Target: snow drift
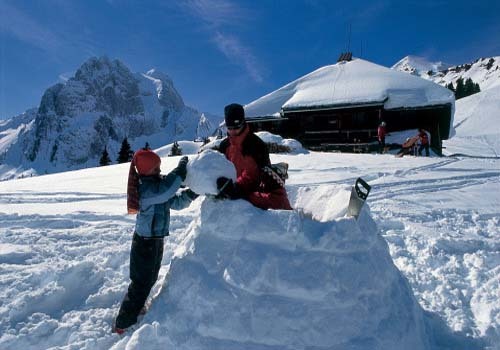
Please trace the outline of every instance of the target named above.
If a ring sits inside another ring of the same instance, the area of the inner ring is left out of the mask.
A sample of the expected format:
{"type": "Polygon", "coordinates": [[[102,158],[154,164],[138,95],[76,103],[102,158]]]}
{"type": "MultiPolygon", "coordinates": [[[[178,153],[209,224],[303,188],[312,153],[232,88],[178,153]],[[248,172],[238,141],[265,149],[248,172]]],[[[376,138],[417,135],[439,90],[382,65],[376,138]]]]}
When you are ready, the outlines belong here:
{"type": "MultiPolygon", "coordinates": [[[[367,212],[363,212],[358,222],[351,218],[338,217],[334,220],[322,222],[308,218],[307,209],[296,211],[263,211],[242,200],[234,201],[221,201],[205,198],[201,204],[199,217],[189,226],[185,241],[176,250],[165,285],[139,329],[130,337],[115,345],[114,349],[164,348],[183,349],[392,349],[425,349],[429,347],[421,310],[408,284],[393,264],[385,241],[378,235],[376,226],[367,212]]],[[[347,192],[337,187],[336,192],[347,192]]]]}

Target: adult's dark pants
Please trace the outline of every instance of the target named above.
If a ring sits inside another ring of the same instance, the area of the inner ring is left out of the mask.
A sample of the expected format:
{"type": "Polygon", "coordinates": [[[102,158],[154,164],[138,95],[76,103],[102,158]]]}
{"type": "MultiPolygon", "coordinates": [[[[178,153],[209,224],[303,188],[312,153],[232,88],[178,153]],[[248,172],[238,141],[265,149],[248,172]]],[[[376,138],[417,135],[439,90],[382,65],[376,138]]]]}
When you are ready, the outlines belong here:
{"type": "Polygon", "coordinates": [[[385,145],[386,147],[385,142],[385,137],[383,138],[378,141],[379,145],[379,153],[384,153],[385,145]]]}
{"type": "Polygon", "coordinates": [[[428,158],[429,154],[429,144],[422,144],[419,146],[418,153],[420,157],[422,154],[422,150],[425,149],[426,155],[428,158]]]}
{"type": "Polygon", "coordinates": [[[130,257],[130,275],[131,283],[129,284],[128,291],[123,300],[117,317],[115,323],[115,327],[124,329],[129,327],[137,322],[137,318],[141,310],[145,304],[147,298],[153,286],[157,280],[161,264],[163,253],[163,238],[146,239],[134,233],[132,243],[130,257]]]}

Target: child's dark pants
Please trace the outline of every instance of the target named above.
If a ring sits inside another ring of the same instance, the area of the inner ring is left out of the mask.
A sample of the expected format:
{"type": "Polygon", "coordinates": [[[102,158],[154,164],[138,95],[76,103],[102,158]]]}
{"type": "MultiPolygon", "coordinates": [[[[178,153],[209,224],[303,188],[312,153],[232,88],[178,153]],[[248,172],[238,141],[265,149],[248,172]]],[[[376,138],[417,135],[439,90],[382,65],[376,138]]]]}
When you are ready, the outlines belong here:
{"type": "Polygon", "coordinates": [[[130,258],[130,275],[131,283],[129,284],[128,291],[123,300],[115,324],[117,328],[126,329],[137,322],[137,318],[151,290],[157,279],[161,264],[163,253],[163,238],[146,239],[134,233],[132,243],[130,258]]]}

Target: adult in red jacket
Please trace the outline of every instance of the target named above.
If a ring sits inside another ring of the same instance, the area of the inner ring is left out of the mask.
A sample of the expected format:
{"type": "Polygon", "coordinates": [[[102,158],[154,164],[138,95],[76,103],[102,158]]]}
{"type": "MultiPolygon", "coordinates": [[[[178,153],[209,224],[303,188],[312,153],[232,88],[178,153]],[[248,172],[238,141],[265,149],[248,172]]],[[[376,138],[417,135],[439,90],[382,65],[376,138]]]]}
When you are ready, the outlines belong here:
{"type": "Polygon", "coordinates": [[[383,153],[384,152],[385,144],[386,128],[386,124],[383,120],[378,127],[377,133],[378,133],[379,152],[379,153],[383,153]]]}
{"type": "Polygon", "coordinates": [[[262,180],[259,186],[259,191],[253,192],[249,194],[248,199],[253,205],[262,209],[274,209],[293,210],[289,202],[286,190],[284,187],[287,174],[288,164],[284,163],[279,163],[274,165],[264,167],[262,173],[262,180]]]}
{"type": "Polygon", "coordinates": [[[226,106],[224,110],[226,127],[228,131],[228,135],[220,144],[219,149],[235,166],[237,174],[237,180],[233,185],[227,178],[219,178],[217,184],[223,195],[232,198],[244,198],[248,199],[249,194],[258,191],[261,180],[261,169],[270,164],[269,152],[265,143],[251,131],[246,123],[243,106],[239,104],[233,104],[226,106]]]}

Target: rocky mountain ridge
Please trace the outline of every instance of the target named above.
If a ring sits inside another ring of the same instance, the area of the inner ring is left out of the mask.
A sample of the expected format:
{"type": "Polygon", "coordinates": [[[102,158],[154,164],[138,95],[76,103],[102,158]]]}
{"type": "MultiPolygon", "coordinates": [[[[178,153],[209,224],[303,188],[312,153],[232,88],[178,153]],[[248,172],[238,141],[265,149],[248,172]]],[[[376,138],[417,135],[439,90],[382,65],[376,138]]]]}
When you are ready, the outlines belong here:
{"type": "Polygon", "coordinates": [[[21,115],[0,123],[0,179],[12,178],[14,173],[42,174],[95,166],[105,146],[112,157],[117,153],[123,138],[127,137],[133,148],[137,149],[147,142],[154,148],[182,139],[196,139],[198,130],[203,130],[204,137],[212,125],[218,125],[218,117],[203,114],[192,108],[185,105],[181,96],[175,88],[172,80],[167,75],[152,69],[146,73],[134,73],[119,60],[111,60],[106,57],[93,57],[82,64],[73,77],[65,82],[53,85],[44,92],[39,107],[28,111],[21,115]]]}
{"type": "Polygon", "coordinates": [[[485,90],[500,85],[500,56],[485,58],[479,58],[473,62],[457,65],[452,65],[441,62],[431,62],[424,58],[415,56],[406,56],[391,67],[393,69],[409,73],[434,82],[441,85],[445,86],[451,83],[455,86],[458,79],[461,78],[465,81],[469,78],[480,85],[481,90],[485,90]]]}

